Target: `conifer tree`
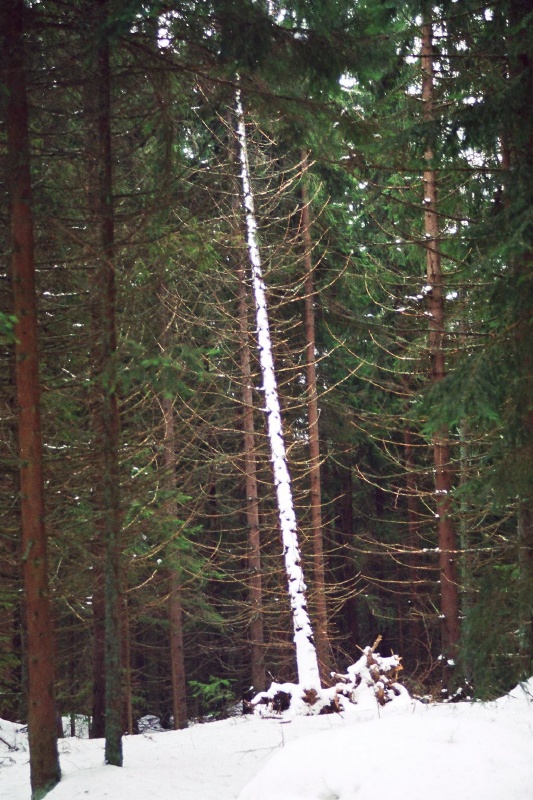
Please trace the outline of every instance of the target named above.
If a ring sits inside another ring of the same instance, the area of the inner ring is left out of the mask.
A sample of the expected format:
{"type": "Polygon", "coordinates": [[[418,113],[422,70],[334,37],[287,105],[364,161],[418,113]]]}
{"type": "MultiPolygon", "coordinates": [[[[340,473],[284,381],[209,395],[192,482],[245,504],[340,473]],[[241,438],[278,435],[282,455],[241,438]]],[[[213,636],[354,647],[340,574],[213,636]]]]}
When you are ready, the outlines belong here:
{"type": "MultiPolygon", "coordinates": [[[[438,520],[439,563],[442,630],[442,655],[445,665],[453,665],[456,661],[459,638],[459,602],[456,535],[452,512],[451,494],[452,488],[450,461],[450,451],[447,431],[443,429],[434,434],[433,445],[435,476],[436,509],[438,520]]],[[[428,345],[432,383],[441,381],[446,375],[445,347],[444,292],[439,240],[440,236],[438,210],[436,170],[434,165],[435,151],[429,143],[425,151],[426,167],[424,173],[424,223],[428,287],[429,340],[428,345]]],[[[424,120],[430,124],[434,122],[433,48],[433,34],[431,22],[425,20],[422,30],[422,95],[424,120]]]]}
{"type": "MultiPolygon", "coordinates": [[[[309,434],[311,524],[313,544],[313,559],[316,602],[316,634],[317,654],[322,680],[326,681],[332,672],[331,649],[328,634],[328,616],[326,599],[325,572],[323,538],[320,461],[319,412],[317,389],[316,362],[315,309],[315,288],[310,217],[310,202],[305,182],[302,187],[301,232],[304,251],[303,263],[305,271],[304,290],[304,322],[306,334],[306,368],[307,402],[309,434]]],[[[308,162],[308,153],[303,153],[304,180],[308,162]]]]}
{"type": "Polygon", "coordinates": [[[13,315],[16,319],[15,326],[16,389],[18,409],[18,438],[20,469],[21,527],[20,557],[24,584],[27,640],[28,697],[28,725],[32,798],[38,800],[46,795],[60,780],[60,769],[58,756],[54,675],[53,629],[49,595],[47,541],[44,519],[43,447],[42,442],[37,313],[35,281],[35,249],[32,206],[28,112],[24,57],[24,27],[25,9],[22,0],[17,0],[9,6],[4,4],[1,17],[4,49],[4,78],[8,93],[6,115],[8,155],[8,181],[11,233],[11,281],[13,292],[13,315]]]}
{"type": "Polygon", "coordinates": [[[105,30],[108,19],[108,0],[98,0],[96,7],[87,9],[92,25],[95,60],[92,87],[94,105],[91,110],[89,124],[94,127],[94,135],[92,203],[91,212],[96,232],[95,243],[95,278],[94,285],[98,343],[97,348],[96,384],[98,395],[98,424],[102,463],[102,480],[101,507],[97,511],[101,516],[104,541],[105,651],[105,760],[109,765],[122,766],[122,743],[121,612],[122,606],[120,582],[121,540],[121,512],[119,492],[119,418],[117,388],[117,358],[115,256],[115,249],[111,127],[111,79],[110,46],[105,30]]]}

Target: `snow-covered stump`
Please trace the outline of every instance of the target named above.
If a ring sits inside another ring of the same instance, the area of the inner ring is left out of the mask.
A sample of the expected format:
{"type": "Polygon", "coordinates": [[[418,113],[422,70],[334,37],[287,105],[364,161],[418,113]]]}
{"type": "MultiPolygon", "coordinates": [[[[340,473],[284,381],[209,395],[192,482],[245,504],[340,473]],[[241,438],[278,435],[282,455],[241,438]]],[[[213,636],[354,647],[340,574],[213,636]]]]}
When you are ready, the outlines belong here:
{"type": "Polygon", "coordinates": [[[398,681],[398,674],[402,669],[400,656],[393,654],[388,657],[383,657],[375,650],[381,638],[380,636],[372,647],[368,646],[363,649],[361,657],[353,664],[349,666],[345,674],[332,673],[332,676],[337,682],[335,687],[339,695],[347,698],[350,703],[357,704],[370,697],[374,697],[378,704],[382,706],[400,696],[408,696],[408,692],[398,681]]]}
{"type": "Polygon", "coordinates": [[[331,677],[335,681],[335,685],[329,688],[307,689],[300,684],[284,683],[273,683],[267,691],[258,693],[250,702],[245,703],[245,711],[254,712],[264,717],[287,718],[300,715],[311,715],[341,712],[351,705],[366,706],[384,705],[398,698],[409,699],[408,691],[398,682],[398,675],[402,668],[400,656],[393,654],[386,658],[375,651],[382,637],[378,637],[374,645],[365,647],[360,658],[347,668],[346,674],[332,673],[331,677]]]}
{"type": "Polygon", "coordinates": [[[279,520],[293,621],[298,680],[300,685],[307,691],[321,692],[321,687],[318,662],[311,624],[307,609],[306,590],[301,563],[296,520],[284,438],[276,376],[274,366],[265,286],[258,240],[258,231],[253,193],[251,185],[245,122],[240,90],[236,91],[237,140],[241,173],[242,200],[245,218],[248,253],[256,311],[257,339],[264,394],[268,436],[277,498],[279,520]]]}
{"type": "Polygon", "coordinates": [[[273,682],[267,691],[258,693],[252,700],[244,704],[244,713],[254,713],[266,718],[290,718],[296,716],[309,716],[332,713],[341,712],[342,708],[336,687],[326,688],[307,688],[301,684],[273,682]]]}

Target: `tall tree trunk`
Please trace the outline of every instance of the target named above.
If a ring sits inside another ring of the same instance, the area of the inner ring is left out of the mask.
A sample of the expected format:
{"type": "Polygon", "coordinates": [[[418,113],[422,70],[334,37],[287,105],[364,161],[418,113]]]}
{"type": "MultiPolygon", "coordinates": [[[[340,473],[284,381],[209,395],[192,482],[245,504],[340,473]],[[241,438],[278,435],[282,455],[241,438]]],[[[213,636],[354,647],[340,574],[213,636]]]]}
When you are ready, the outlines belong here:
{"type": "Polygon", "coordinates": [[[414,551],[409,563],[410,588],[408,624],[409,648],[409,662],[415,667],[419,660],[421,631],[419,611],[419,589],[420,579],[419,558],[414,553],[420,549],[419,528],[419,521],[417,507],[417,498],[418,494],[415,471],[416,467],[415,454],[410,426],[406,424],[404,428],[404,448],[407,516],[408,524],[407,545],[414,551]]]}
{"type": "Polygon", "coordinates": [[[17,320],[15,328],[16,386],[18,409],[18,436],[20,468],[21,522],[21,557],[25,596],[29,693],[28,724],[32,798],[41,798],[60,781],[60,770],[57,746],[56,709],[54,687],[54,668],[53,637],[47,569],[47,544],[44,520],[44,499],[37,316],[35,276],[28,114],[24,60],[23,26],[25,13],[23,0],[15,0],[3,5],[1,18],[4,35],[5,83],[8,93],[6,121],[11,233],[11,279],[13,294],[13,313],[17,320]]]}
{"type": "Polygon", "coordinates": [[[134,733],[133,708],[132,682],[131,665],[131,648],[129,607],[127,594],[124,594],[122,608],[122,654],[123,676],[123,699],[122,716],[123,714],[122,728],[125,733],[130,735],[134,733]]]}
{"type": "Polygon", "coordinates": [[[334,482],[334,493],[338,495],[335,505],[335,513],[336,527],[339,532],[337,547],[341,556],[341,565],[340,574],[346,597],[343,607],[343,628],[348,637],[348,651],[354,651],[360,639],[358,616],[358,601],[355,587],[357,570],[353,553],[355,522],[354,516],[352,467],[349,456],[337,456],[336,462],[331,469],[331,476],[329,480],[334,482]]]}
{"type": "Polygon", "coordinates": [[[260,526],[254,420],[253,395],[249,326],[248,317],[248,300],[244,265],[240,264],[237,269],[238,287],[238,311],[241,379],[242,383],[242,416],[244,447],[243,459],[245,476],[246,514],[247,525],[250,616],[251,673],[252,685],[257,692],[266,689],[262,580],[260,526]]]}
{"type": "Polygon", "coordinates": [[[105,604],[103,566],[104,561],[103,554],[103,540],[95,542],[92,551],[93,568],[92,605],[92,633],[93,637],[92,658],[92,710],[90,732],[90,738],[104,738],[105,734],[105,604]]]}
{"type": "MultiPolygon", "coordinates": [[[[168,571],[168,610],[170,629],[170,645],[172,700],[174,723],[174,729],[185,729],[188,725],[188,721],[186,697],[186,678],[184,654],[183,628],[182,591],[180,577],[178,571],[175,567],[170,567],[168,571]]],[[[164,466],[165,486],[168,497],[165,503],[165,508],[168,519],[176,524],[178,513],[177,504],[175,498],[176,450],[173,402],[168,398],[162,398],[162,405],[165,429],[164,438],[164,466]]]]}
{"type": "MultiPolygon", "coordinates": [[[[439,564],[441,603],[441,637],[443,662],[445,666],[445,678],[449,667],[454,666],[459,638],[459,597],[457,575],[457,556],[456,535],[450,494],[452,487],[452,472],[450,464],[450,450],[447,430],[442,429],[433,436],[433,449],[435,476],[436,512],[438,519],[439,564]]],[[[443,282],[439,239],[440,235],[437,207],[437,182],[436,171],[433,164],[434,152],[431,143],[426,149],[425,156],[427,167],[424,172],[424,227],[426,238],[427,281],[430,288],[428,294],[430,371],[432,383],[437,383],[445,377],[445,338],[443,282]]],[[[434,107],[433,34],[431,23],[425,22],[422,31],[422,92],[424,120],[430,124],[435,120],[434,107]]]]}
{"type": "Polygon", "coordinates": [[[109,43],[104,31],[108,7],[107,0],[99,0],[87,9],[93,24],[95,62],[90,80],[91,102],[89,118],[94,144],[89,172],[93,182],[89,189],[93,225],[95,229],[95,276],[94,283],[97,336],[95,380],[98,408],[96,437],[101,450],[101,492],[96,529],[102,531],[104,543],[105,651],[105,762],[111,765],[122,766],[122,729],[121,600],[120,577],[121,545],[121,518],[119,480],[119,418],[117,390],[116,350],[117,344],[115,314],[116,297],[115,276],[114,223],[111,136],[111,75],[109,43]]]}
{"type": "Polygon", "coordinates": [[[267,429],[271,452],[280,526],[292,613],[298,677],[298,682],[309,688],[320,688],[320,677],[317,657],[310,620],[307,610],[306,591],[303,575],[292,492],[282,425],[280,403],[274,366],[265,287],[258,241],[254,201],[250,178],[245,120],[239,89],[236,96],[237,136],[241,169],[242,195],[246,226],[248,249],[256,311],[258,350],[262,376],[267,418],[267,429]]]}
{"type": "MultiPolygon", "coordinates": [[[[301,233],[303,242],[305,275],[304,288],[304,317],[306,344],[306,375],[310,467],[310,490],[311,524],[313,547],[313,568],[315,600],[317,653],[322,681],[328,680],[332,670],[331,647],[329,640],[324,558],[321,495],[319,420],[316,367],[315,306],[314,267],[312,257],[312,244],[310,227],[309,201],[306,184],[302,183],[301,233]]],[[[304,170],[308,165],[308,158],[305,152],[303,158],[304,170]]]]}

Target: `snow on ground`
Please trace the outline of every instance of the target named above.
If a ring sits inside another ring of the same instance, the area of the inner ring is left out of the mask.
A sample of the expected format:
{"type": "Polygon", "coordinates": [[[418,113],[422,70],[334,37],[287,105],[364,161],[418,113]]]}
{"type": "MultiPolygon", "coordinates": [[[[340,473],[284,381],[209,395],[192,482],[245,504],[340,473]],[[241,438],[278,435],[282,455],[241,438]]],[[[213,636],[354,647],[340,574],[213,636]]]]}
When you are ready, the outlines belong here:
{"type": "MultiPolygon", "coordinates": [[[[151,796],[161,800],[321,800],[372,800],[389,797],[407,797],[411,800],[531,800],[533,796],[533,679],[493,703],[426,705],[403,697],[379,709],[377,705],[352,706],[342,715],[299,717],[286,721],[247,716],[192,726],[185,731],[149,733],[124,738],[124,768],[103,766],[103,741],[69,738],[60,741],[63,780],[48,796],[49,800],[145,800],[151,796]]],[[[0,721],[0,799],[5,800],[30,800],[27,741],[22,727],[0,721]]]]}

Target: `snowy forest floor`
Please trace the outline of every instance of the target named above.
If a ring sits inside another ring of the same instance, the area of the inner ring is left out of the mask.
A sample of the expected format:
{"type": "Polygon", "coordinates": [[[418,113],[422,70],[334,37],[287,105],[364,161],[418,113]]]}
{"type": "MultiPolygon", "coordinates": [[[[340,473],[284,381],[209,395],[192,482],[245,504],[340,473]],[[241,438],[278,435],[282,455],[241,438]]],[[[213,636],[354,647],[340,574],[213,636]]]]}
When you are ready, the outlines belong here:
{"type": "MultiPolygon", "coordinates": [[[[144,800],[150,796],[162,800],[298,800],[368,800],[403,797],[413,800],[500,800],[532,800],[533,791],[533,678],[500,699],[490,703],[425,704],[403,697],[380,709],[377,705],[354,706],[342,715],[299,717],[286,721],[247,716],[191,726],[185,731],[151,732],[124,738],[124,768],[103,766],[103,741],[67,737],[59,742],[63,780],[48,796],[49,800],[103,800],[109,798],[144,800]]],[[[30,796],[27,740],[23,728],[0,720],[0,797],[4,800],[28,800],[30,796]]]]}

